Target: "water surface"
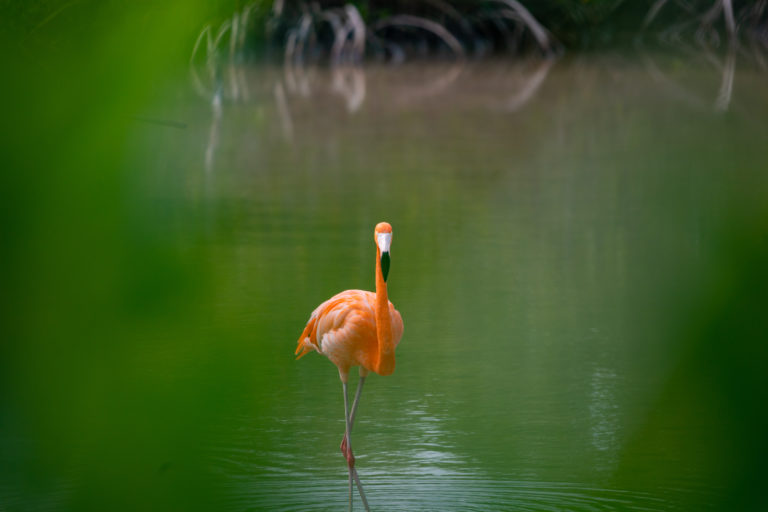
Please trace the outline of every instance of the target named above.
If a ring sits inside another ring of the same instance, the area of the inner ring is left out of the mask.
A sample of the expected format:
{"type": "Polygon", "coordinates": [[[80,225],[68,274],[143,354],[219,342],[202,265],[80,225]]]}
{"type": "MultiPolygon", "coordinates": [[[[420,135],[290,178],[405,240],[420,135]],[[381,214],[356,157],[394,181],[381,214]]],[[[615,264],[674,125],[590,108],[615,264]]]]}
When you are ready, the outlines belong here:
{"type": "MultiPolygon", "coordinates": [[[[284,68],[241,64],[197,71],[161,91],[153,105],[133,118],[122,198],[138,248],[122,261],[128,277],[120,281],[121,338],[101,356],[70,357],[65,382],[68,421],[39,428],[52,447],[76,445],[86,456],[62,455],[41,499],[3,490],[10,504],[88,504],[97,492],[114,492],[119,482],[147,493],[183,488],[190,505],[231,510],[341,510],[346,504],[346,465],[338,449],[343,429],[343,402],[336,368],[316,353],[294,362],[295,343],[313,308],[344,288],[373,289],[375,223],[386,219],[394,227],[389,293],[406,324],[393,376],[368,378],[353,435],[358,470],[373,510],[701,510],[725,507],[762,478],[756,459],[765,417],[754,406],[761,384],[758,308],[764,236],[768,102],[765,73],[749,63],[640,55],[539,60],[365,66],[359,69],[284,68]],[[213,486],[213,502],[197,501],[195,491],[213,486]]],[[[126,507],[139,498],[126,491],[126,507]]]]}
{"type": "Polygon", "coordinates": [[[404,316],[405,328],[394,376],[369,378],[354,435],[359,471],[374,508],[392,510],[672,510],[712,504],[724,472],[718,447],[724,428],[706,400],[685,406],[680,418],[665,417],[677,407],[661,400],[677,368],[687,364],[681,324],[689,322],[690,291],[705,282],[715,238],[734,212],[756,200],[754,184],[766,185],[759,160],[766,134],[765,75],[747,65],[738,70],[731,98],[722,98],[724,84],[734,79],[710,67],[667,57],[581,57],[558,62],[427,64],[342,70],[230,67],[214,83],[198,77],[198,96],[185,100],[172,115],[189,120],[189,130],[159,138],[178,154],[169,173],[202,214],[220,278],[216,290],[220,313],[249,340],[241,348],[253,374],[250,399],[238,414],[224,420],[210,448],[217,470],[226,477],[225,502],[237,510],[336,509],[344,505],[347,472],[337,448],[343,428],[341,389],[334,366],[315,354],[293,363],[291,353],[311,309],[340,289],[373,287],[372,226],[383,219],[395,226],[389,296],[404,316]]]}

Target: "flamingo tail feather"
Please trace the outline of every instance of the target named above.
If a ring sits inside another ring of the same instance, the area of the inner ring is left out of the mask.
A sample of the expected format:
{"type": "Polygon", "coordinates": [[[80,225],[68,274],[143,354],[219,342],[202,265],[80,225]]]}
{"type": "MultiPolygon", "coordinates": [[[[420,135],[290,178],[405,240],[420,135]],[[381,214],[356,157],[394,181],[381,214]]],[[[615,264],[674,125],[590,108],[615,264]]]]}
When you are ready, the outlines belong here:
{"type": "Polygon", "coordinates": [[[312,337],[315,333],[317,318],[313,316],[309,321],[298,340],[298,344],[295,353],[297,355],[296,360],[300,359],[302,357],[314,349],[316,349],[312,342],[312,337]]]}

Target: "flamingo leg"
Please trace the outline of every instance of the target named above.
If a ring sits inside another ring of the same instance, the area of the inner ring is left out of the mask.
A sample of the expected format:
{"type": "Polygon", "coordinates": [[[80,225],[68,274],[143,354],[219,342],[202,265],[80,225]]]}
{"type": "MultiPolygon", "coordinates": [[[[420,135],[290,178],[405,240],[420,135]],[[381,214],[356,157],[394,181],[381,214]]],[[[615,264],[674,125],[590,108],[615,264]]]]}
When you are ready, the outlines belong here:
{"type": "MultiPolygon", "coordinates": [[[[353,426],[356,414],[359,403],[362,390],[366,377],[366,375],[361,375],[359,381],[357,389],[354,400],[352,406],[350,416],[350,432],[353,426]]],[[[346,433],[340,446],[340,448],[345,457],[347,456],[347,442],[346,444],[347,437],[346,433]]]]}
{"type": "Polygon", "coordinates": [[[352,473],[354,478],[364,506],[366,512],[370,512],[369,506],[360,480],[356,470],[353,466],[352,473]]]}
{"type": "Polygon", "coordinates": [[[350,417],[350,430],[354,424],[356,413],[359,403],[362,390],[366,377],[365,375],[361,375],[359,381],[354,401],[353,402],[350,417]]]}
{"type": "MultiPolygon", "coordinates": [[[[351,443],[348,443],[348,451],[345,455],[348,463],[349,483],[349,511],[352,512],[353,508],[353,480],[354,458],[351,449],[351,443]]],[[[346,379],[342,379],[343,388],[345,415],[345,439],[348,439],[350,428],[350,418],[349,409],[348,388],[346,379]]]]}
{"type": "Polygon", "coordinates": [[[347,459],[349,472],[349,510],[352,511],[352,481],[354,480],[360,494],[366,512],[370,511],[363,487],[354,465],[355,461],[351,446],[351,439],[350,434],[354,417],[360,396],[362,387],[365,377],[361,375],[361,380],[358,386],[353,406],[350,412],[349,403],[346,381],[342,381],[343,385],[345,409],[346,430],[344,439],[342,442],[342,451],[347,459]]]}

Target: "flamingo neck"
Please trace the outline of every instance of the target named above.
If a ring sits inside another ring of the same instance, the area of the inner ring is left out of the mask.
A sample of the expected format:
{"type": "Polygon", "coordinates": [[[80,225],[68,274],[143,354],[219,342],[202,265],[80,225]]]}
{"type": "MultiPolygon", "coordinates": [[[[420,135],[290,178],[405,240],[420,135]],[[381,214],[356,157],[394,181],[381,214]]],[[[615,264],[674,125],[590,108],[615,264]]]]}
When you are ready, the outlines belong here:
{"type": "Polygon", "coordinates": [[[387,285],[384,279],[381,267],[381,254],[377,247],[376,260],[376,289],[375,312],[378,349],[376,368],[376,373],[383,375],[391,374],[394,370],[395,362],[395,348],[392,337],[392,328],[387,290],[387,285]]]}

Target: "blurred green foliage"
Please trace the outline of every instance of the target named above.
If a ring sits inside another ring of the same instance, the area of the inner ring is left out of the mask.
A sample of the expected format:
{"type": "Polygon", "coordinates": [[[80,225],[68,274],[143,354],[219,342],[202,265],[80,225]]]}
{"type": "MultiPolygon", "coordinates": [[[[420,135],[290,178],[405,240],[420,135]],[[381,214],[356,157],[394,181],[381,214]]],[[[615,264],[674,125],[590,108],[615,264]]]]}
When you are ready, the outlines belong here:
{"type": "MultiPolygon", "coordinates": [[[[368,226],[387,210],[379,198],[375,213],[358,193],[370,177],[356,174],[356,186],[340,192],[331,181],[327,192],[349,202],[331,202],[321,223],[310,210],[296,212],[295,184],[310,198],[320,187],[313,146],[293,163],[302,171],[284,181],[268,174],[251,177],[267,199],[253,215],[251,202],[192,203],[179,199],[178,183],[152,173],[173,168],[162,148],[136,139],[137,124],[149,105],[169,96],[174,78],[185,72],[191,45],[204,24],[229,14],[243,3],[190,1],[145,2],[47,1],[19,2],[0,2],[4,113],[2,121],[3,163],[0,173],[0,280],[2,287],[0,362],[0,488],[7,499],[3,511],[58,508],[77,510],[209,510],[216,505],[222,477],[212,471],[206,443],[222,418],[249,401],[242,396],[275,380],[291,383],[290,344],[243,356],[250,337],[232,321],[259,308],[258,327],[261,342],[285,339],[301,318],[308,299],[282,287],[279,275],[240,291],[214,262],[221,246],[231,242],[251,219],[272,219],[259,229],[266,240],[288,238],[280,226],[312,222],[331,239],[349,204],[368,213],[359,223],[368,226]],[[242,293],[235,305],[218,303],[215,291],[228,285],[242,293]],[[275,304],[287,305],[277,326],[268,319],[275,304]],[[153,151],[137,158],[136,145],[147,144],[153,151]],[[247,367],[260,357],[260,373],[247,367]]],[[[653,230],[668,218],[721,218],[719,231],[704,241],[705,260],[680,297],[668,303],[667,338],[651,341],[655,346],[683,344],[677,365],[624,451],[616,479],[624,486],[648,489],[688,471],[705,473],[704,482],[719,481],[726,490],[722,508],[761,509],[765,476],[765,374],[766,213],[758,207],[766,185],[753,169],[762,158],[764,127],[734,134],[720,162],[714,142],[701,149],[701,139],[686,137],[681,152],[700,156],[670,188],[661,175],[683,161],[658,157],[647,198],[613,172],[602,183],[629,191],[634,207],[653,211],[664,191],[655,226],[645,225],[625,209],[626,223],[645,237],[630,260],[642,268],[633,281],[654,301],[674,288],[651,279],[658,256],[685,269],[687,260],[663,252],[684,229],[653,230]],[[693,211],[677,212],[677,192],[701,178],[695,172],[735,168],[731,189],[703,190],[717,208],[699,211],[700,201],[680,202],[693,211]],[[711,450],[702,450],[702,436],[688,434],[704,416],[711,450]],[[657,452],[677,449],[677,463],[659,468],[657,452]]],[[[497,170],[474,159],[477,169],[437,161],[455,175],[420,194],[403,198],[402,217],[416,224],[426,196],[470,238],[479,232],[487,242],[510,225],[498,212],[509,203],[493,182],[507,170],[503,161],[497,170]],[[456,216],[456,203],[474,217],[456,216]]],[[[562,34],[579,32],[571,27],[602,24],[620,12],[610,0],[585,2],[559,0],[530,6],[537,16],[562,34]]],[[[433,257],[422,245],[437,245],[444,235],[425,228],[412,236],[410,250],[420,252],[409,283],[427,304],[431,289],[422,271],[433,257]]],[[[440,274],[460,276],[467,288],[478,275],[493,284],[497,276],[475,244],[466,244],[475,273],[458,267],[455,253],[441,260],[440,274]]],[[[442,134],[469,154],[492,152],[497,139],[464,136],[467,116],[457,116],[442,134]]],[[[570,272],[554,273],[545,262],[532,265],[553,291],[572,278],[569,303],[580,302],[587,279],[570,272]]],[[[257,278],[271,274],[268,263],[285,257],[283,245],[248,245],[246,254],[259,257],[257,278]]],[[[435,156],[418,145],[405,161],[394,160],[405,188],[416,164],[435,165],[435,156]]],[[[346,267],[329,269],[327,279],[351,288],[365,279],[367,268],[350,277],[346,267]]],[[[301,246],[296,251],[298,287],[316,259],[301,246]]],[[[490,395],[480,401],[465,387],[467,407],[481,413],[497,405],[490,395]]],[[[607,248],[619,254],[624,223],[610,228],[607,248]]],[[[573,197],[549,196],[552,216],[544,226],[562,227],[555,206],[573,197]]],[[[626,121],[636,132],[656,135],[639,115],[626,121]]],[[[550,125],[527,123],[516,132],[548,134],[550,125]]],[[[522,308],[528,300],[506,289],[495,291],[522,308]]],[[[591,146],[591,133],[582,132],[573,151],[591,146]]],[[[600,102],[594,87],[582,86],[590,106],[600,102]]],[[[559,190],[578,190],[589,205],[589,189],[565,183],[559,190]]],[[[521,241],[542,240],[536,228],[518,235],[521,241]]],[[[313,283],[302,290],[314,298],[326,290],[313,283]]],[[[547,146],[529,145],[530,155],[548,155],[547,146]]],[[[345,155],[350,169],[365,159],[359,154],[345,155]]],[[[510,383],[485,359],[491,378],[510,383]]],[[[532,324],[543,329],[549,317],[537,318],[531,306],[532,324]]],[[[587,220],[603,216],[605,210],[582,210],[587,220]]],[[[253,407],[278,408],[277,401],[264,400],[253,407]]],[[[501,448],[516,448],[512,437],[501,440],[501,448]]],[[[615,274],[621,277],[622,259],[616,255],[615,274]]],[[[541,302],[562,294],[542,291],[541,302]]],[[[620,114],[625,105],[613,104],[607,111],[620,114]]],[[[433,127],[416,127],[412,140],[433,127]]],[[[510,126],[506,117],[494,127],[500,131],[510,126]]],[[[538,262],[533,244],[527,258],[538,262]]],[[[486,451],[507,454],[496,444],[486,451]]],[[[426,373],[412,379],[432,382],[426,373]]],[[[459,319],[469,333],[470,320],[459,319]]],[[[497,335],[510,334],[502,324],[497,335]]],[[[334,377],[327,367],[316,371],[334,377]]],[[[591,178],[584,163],[583,180],[591,178]]]]}
{"type": "Polygon", "coordinates": [[[64,508],[82,510],[203,509],[211,481],[201,473],[199,437],[222,404],[222,393],[202,378],[222,361],[223,353],[210,354],[198,344],[208,320],[193,309],[206,290],[207,268],[201,253],[183,254],[177,241],[183,232],[177,208],[170,204],[147,215],[148,206],[135,191],[146,178],[129,166],[130,135],[136,128],[136,117],[163,89],[167,78],[182,69],[199,26],[213,14],[206,2],[183,1],[126,3],[114,1],[2,2],[0,43],[4,49],[2,95],[8,99],[2,123],[4,161],[1,176],[3,247],[0,263],[3,286],[2,307],[3,342],[0,348],[0,429],[2,433],[0,476],[5,496],[4,510],[48,509],[54,501],[64,508]]]}

